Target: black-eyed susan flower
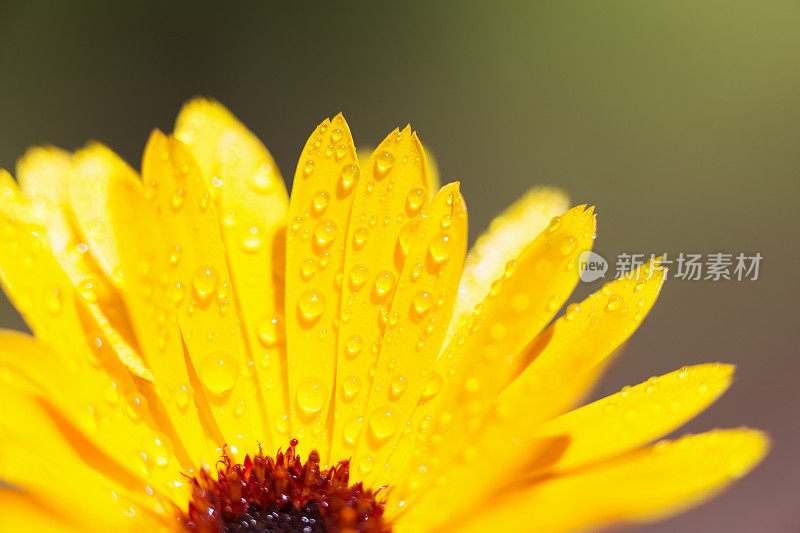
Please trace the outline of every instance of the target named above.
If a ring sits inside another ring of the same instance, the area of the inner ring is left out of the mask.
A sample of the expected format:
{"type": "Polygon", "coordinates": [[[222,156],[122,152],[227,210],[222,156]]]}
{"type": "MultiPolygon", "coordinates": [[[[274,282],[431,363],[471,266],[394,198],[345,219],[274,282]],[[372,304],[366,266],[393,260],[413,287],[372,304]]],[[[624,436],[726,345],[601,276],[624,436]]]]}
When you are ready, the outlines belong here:
{"type": "Polygon", "coordinates": [[[752,468],[766,454],[767,438],[750,429],[721,430],[652,444],[712,403],[730,384],[733,368],[719,363],[686,367],[574,409],[654,303],[665,273],[655,261],[607,285],[554,320],[578,280],[577,257],[590,248],[596,231],[593,208],[569,208],[562,192],[534,189],[500,217],[467,254],[467,214],[457,183],[439,188],[415,132],[395,129],[361,164],[343,116],[319,124],[301,153],[290,200],[273,159],[258,140],[217,103],[197,99],[181,110],[173,136],[154,131],[145,149],[140,176],[109,149],[94,143],[72,154],[51,147],[31,149],[18,164],[17,183],[6,173],[0,175],[0,272],[5,289],[36,336],[4,330],[0,336],[0,479],[0,528],[4,531],[466,531],[563,531],[650,520],[700,502],[752,468]]]}

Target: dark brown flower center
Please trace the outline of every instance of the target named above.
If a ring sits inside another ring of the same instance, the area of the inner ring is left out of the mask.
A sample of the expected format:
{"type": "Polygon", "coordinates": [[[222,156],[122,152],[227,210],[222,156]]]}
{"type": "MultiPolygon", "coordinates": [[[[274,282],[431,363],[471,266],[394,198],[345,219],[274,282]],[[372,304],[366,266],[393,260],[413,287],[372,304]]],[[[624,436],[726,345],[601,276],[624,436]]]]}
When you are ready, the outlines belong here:
{"type": "Polygon", "coordinates": [[[383,517],[384,503],[376,498],[379,492],[364,488],[361,482],[349,485],[349,461],[341,461],[335,466],[321,471],[319,453],[313,450],[304,464],[296,453],[297,441],[293,439],[285,453],[279,450],[275,457],[263,455],[261,449],[252,459],[248,454],[242,464],[234,464],[225,452],[217,465],[216,479],[206,470],[191,478],[192,496],[188,509],[181,518],[185,529],[202,533],[234,532],[239,533],[357,533],[389,533],[391,528],[383,517]]]}

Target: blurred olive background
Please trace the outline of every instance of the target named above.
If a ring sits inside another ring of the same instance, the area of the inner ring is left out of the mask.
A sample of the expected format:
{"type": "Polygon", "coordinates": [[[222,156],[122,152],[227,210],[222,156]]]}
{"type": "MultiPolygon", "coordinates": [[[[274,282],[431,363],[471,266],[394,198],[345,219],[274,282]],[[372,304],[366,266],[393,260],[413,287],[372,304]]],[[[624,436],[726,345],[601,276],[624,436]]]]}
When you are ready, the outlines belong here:
{"type": "MultiPolygon", "coordinates": [[[[266,142],[289,181],[306,137],[323,118],[344,110],[358,143],[376,145],[392,128],[411,122],[437,158],[444,180],[459,179],[468,204],[473,238],[504,207],[534,184],[554,184],[569,190],[575,203],[597,204],[599,228],[596,250],[612,259],[620,252],[760,252],[764,257],[757,282],[667,281],[658,304],[599,388],[598,396],[687,364],[720,360],[738,364],[738,379],[729,393],[681,432],[745,424],[770,431],[775,446],[766,463],[719,498],[696,510],[640,531],[800,531],[800,429],[798,425],[798,198],[800,178],[800,2],[695,1],[689,2],[400,3],[394,5],[236,2],[224,7],[138,2],[133,6],[95,4],[20,2],[0,6],[0,165],[10,169],[28,145],[49,143],[73,150],[92,138],[110,145],[138,168],[141,151],[152,127],[170,130],[181,102],[196,94],[221,100],[266,142]]],[[[0,326],[25,327],[5,299],[0,304],[0,326]]],[[[599,281],[577,290],[582,296],[600,287],[599,281]]]]}

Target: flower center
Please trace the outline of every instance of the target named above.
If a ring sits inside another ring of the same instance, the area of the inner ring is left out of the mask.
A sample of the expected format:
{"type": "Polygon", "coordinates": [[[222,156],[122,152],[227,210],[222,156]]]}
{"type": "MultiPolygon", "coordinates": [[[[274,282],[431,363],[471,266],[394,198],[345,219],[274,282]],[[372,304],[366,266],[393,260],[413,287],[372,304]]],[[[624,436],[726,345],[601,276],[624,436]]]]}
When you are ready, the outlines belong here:
{"type": "Polygon", "coordinates": [[[322,533],[387,533],[392,530],[383,517],[384,503],[376,499],[379,492],[364,488],[361,482],[349,485],[349,461],[341,461],[335,466],[320,471],[320,454],[314,449],[304,464],[296,452],[297,440],[293,439],[285,453],[279,450],[275,456],[264,456],[261,450],[252,459],[248,454],[242,464],[234,464],[224,451],[221,459],[217,464],[217,480],[206,470],[191,478],[192,496],[188,510],[180,519],[187,530],[202,533],[240,532],[257,533],[322,533]]]}

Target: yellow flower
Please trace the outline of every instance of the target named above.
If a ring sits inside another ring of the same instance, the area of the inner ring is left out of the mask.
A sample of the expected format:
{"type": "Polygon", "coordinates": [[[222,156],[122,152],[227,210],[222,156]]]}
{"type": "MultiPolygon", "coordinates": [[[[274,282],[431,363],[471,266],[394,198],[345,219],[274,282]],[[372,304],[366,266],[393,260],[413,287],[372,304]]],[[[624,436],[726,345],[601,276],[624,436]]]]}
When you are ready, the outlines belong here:
{"type": "Polygon", "coordinates": [[[731,383],[733,367],[717,363],[686,367],[573,410],[655,302],[666,271],[654,261],[609,284],[553,321],[578,281],[577,258],[594,242],[595,218],[592,207],[571,208],[559,190],[534,189],[502,215],[467,254],[467,215],[457,183],[441,187],[412,129],[395,130],[361,164],[345,119],[340,115],[317,126],[300,156],[290,201],[272,157],[257,139],[218,103],[197,99],[183,107],[172,137],[155,130],[144,151],[141,177],[109,149],[94,143],[72,154],[50,147],[31,149],[18,164],[18,186],[7,172],[0,174],[0,271],[4,287],[36,336],[9,331],[0,332],[0,479],[0,531],[150,531],[234,527],[277,520],[318,531],[322,521],[333,531],[560,531],[653,520],[700,502],[755,466],[767,452],[767,437],[751,429],[722,430],[655,443],[713,402],[731,383]]]}

